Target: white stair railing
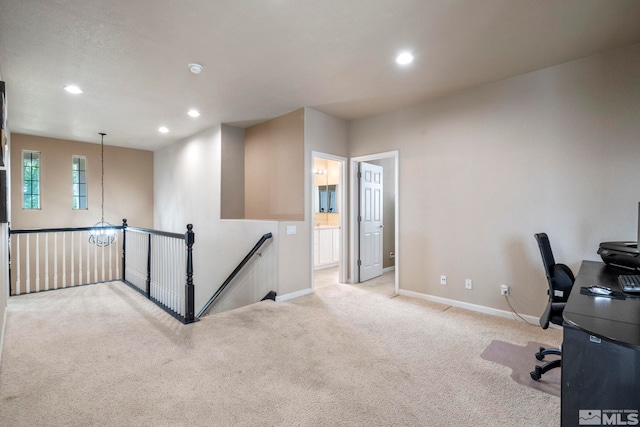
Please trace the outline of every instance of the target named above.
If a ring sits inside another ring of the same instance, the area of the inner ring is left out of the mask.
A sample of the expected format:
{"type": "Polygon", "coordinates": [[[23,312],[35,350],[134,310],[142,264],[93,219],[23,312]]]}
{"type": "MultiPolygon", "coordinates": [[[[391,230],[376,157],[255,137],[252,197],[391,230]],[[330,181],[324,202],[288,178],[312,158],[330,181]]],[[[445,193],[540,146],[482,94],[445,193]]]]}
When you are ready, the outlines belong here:
{"type": "Polygon", "coordinates": [[[117,236],[111,245],[100,247],[89,242],[90,233],[95,227],[80,228],[10,230],[11,248],[11,282],[10,295],[16,295],[107,281],[119,278],[121,245],[121,238],[117,237],[123,227],[114,227],[117,236]],[[92,282],[90,273],[92,269],[95,273],[92,282]],[[93,252],[93,257],[89,257],[89,252],[93,252]],[[98,271],[102,273],[100,278],[98,271]]]}
{"type": "Polygon", "coordinates": [[[104,242],[90,233],[104,232],[104,228],[98,227],[10,230],[11,252],[10,276],[11,280],[10,295],[15,295],[117,280],[121,280],[143,294],[184,323],[195,322],[192,250],[194,239],[193,227],[188,225],[186,234],[173,233],[130,227],[123,219],[123,225],[111,227],[115,237],[111,244],[101,245],[94,242],[104,242]],[[122,270],[119,264],[122,259],[122,270]]]}
{"type": "Polygon", "coordinates": [[[192,263],[190,254],[193,243],[193,235],[192,226],[188,225],[186,234],[171,233],[134,227],[125,226],[123,239],[125,250],[124,271],[123,280],[155,302],[175,317],[186,323],[194,322],[193,302],[192,263]]]}

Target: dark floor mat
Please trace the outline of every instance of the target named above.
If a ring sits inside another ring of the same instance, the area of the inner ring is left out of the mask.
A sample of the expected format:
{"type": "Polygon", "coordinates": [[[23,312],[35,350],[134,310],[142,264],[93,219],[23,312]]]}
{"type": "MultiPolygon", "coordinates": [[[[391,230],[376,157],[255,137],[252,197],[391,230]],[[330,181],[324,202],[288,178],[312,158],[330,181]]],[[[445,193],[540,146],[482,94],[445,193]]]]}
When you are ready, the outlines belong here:
{"type": "Polygon", "coordinates": [[[511,377],[518,383],[527,386],[531,387],[555,396],[560,396],[561,382],[560,369],[553,369],[544,374],[540,381],[535,381],[530,377],[530,372],[533,371],[536,365],[542,365],[547,362],[558,359],[559,356],[547,356],[544,361],[538,361],[535,357],[535,353],[538,352],[540,347],[554,347],[548,345],[530,341],[526,346],[520,346],[510,343],[497,340],[493,340],[480,356],[484,359],[508,367],[512,369],[511,377]]]}

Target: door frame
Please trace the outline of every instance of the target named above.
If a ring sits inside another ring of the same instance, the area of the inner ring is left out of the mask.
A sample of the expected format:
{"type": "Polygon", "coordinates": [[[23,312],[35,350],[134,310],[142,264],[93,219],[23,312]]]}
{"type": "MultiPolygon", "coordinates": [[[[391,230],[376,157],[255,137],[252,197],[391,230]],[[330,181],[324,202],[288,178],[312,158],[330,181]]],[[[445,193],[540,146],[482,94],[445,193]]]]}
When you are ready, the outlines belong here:
{"type": "Polygon", "coordinates": [[[349,159],[350,173],[350,198],[349,221],[350,226],[349,251],[350,258],[349,269],[349,283],[359,283],[359,271],[357,263],[359,251],[359,225],[357,219],[359,212],[359,204],[358,163],[386,158],[393,158],[395,169],[395,185],[394,183],[395,204],[394,208],[395,214],[394,241],[395,251],[395,292],[399,294],[400,252],[400,239],[399,226],[400,222],[399,213],[399,150],[390,151],[361,156],[353,157],[349,159]]]}
{"type": "MultiPolygon", "coordinates": [[[[337,199],[341,207],[339,211],[339,218],[340,252],[338,264],[339,278],[339,283],[347,283],[347,278],[348,266],[346,261],[348,252],[347,217],[348,200],[347,193],[347,170],[348,158],[316,151],[311,151],[311,166],[310,170],[312,173],[314,160],[317,157],[323,159],[335,161],[340,163],[339,183],[337,199]]],[[[315,289],[315,263],[314,259],[315,241],[315,236],[314,232],[315,228],[314,221],[315,210],[314,189],[314,180],[312,176],[309,186],[310,196],[309,212],[311,225],[311,283],[312,289],[315,289]]]]}

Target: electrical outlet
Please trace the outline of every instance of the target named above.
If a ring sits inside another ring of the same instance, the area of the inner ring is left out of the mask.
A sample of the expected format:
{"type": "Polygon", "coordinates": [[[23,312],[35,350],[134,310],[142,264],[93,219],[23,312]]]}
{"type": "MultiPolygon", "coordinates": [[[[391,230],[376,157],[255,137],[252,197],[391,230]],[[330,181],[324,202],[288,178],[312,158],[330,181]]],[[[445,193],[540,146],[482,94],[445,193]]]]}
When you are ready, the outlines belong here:
{"type": "Polygon", "coordinates": [[[395,256],[394,252],[390,252],[389,258],[392,259],[396,258],[395,257],[395,256]]]}
{"type": "Polygon", "coordinates": [[[472,284],[472,280],[470,279],[465,279],[465,288],[470,290],[471,289],[473,288],[472,284]]]}
{"type": "Polygon", "coordinates": [[[509,296],[510,294],[510,289],[509,285],[503,285],[505,284],[501,285],[501,295],[505,296],[509,296]]]}
{"type": "Polygon", "coordinates": [[[441,275],[440,278],[440,283],[441,285],[445,285],[447,284],[447,280],[446,275],[441,275]]]}

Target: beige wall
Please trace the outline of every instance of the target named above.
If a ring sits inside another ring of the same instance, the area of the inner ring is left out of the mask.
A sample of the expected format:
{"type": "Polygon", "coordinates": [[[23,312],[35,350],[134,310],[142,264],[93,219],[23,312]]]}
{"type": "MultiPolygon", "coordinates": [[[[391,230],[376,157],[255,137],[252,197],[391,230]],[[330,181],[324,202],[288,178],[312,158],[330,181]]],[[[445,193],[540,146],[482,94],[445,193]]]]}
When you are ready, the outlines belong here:
{"type": "MultiPolygon", "coordinates": [[[[12,222],[10,226],[14,229],[31,228],[74,227],[90,226],[101,220],[101,169],[100,144],[95,144],[18,134],[13,134],[11,142],[12,222]],[[20,166],[23,150],[39,151],[41,155],[41,210],[22,210],[21,195],[22,171],[20,166]],[[87,160],[88,184],[88,210],[72,210],[71,165],[73,155],[85,156],[87,160]]],[[[105,221],[121,226],[123,218],[127,218],[129,225],[147,228],[153,227],[153,152],[104,145],[104,176],[105,192],[104,211],[105,221]]],[[[99,134],[95,138],[99,142],[99,134]]]]}
{"type": "MultiPolygon", "coordinates": [[[[11,143],[12,181],[11,224],[13,230],[32,228],[87,227],[101,220],[101,172],[100,145],[18,134],[13,134],[11,143]],[[23,150],[38,151],[41,155],[41,210],[22,210],[21,196],[22,170],[22,154],[23,150]],[[87,160],[88,210],[72,210],[71,163],[73,155],[85,156],[87,160]]],[[[11,238],[13,258],[11,284],[13,294],[107,280],[118,277],[122,241],[99,250],[88,242],[88,233],[78,232],[30,238],[26,235],[16,235],[11,238]]],[[[105,146],[105,173],[104,177],[105,193],[105,221],[121,226],[123,218],[127,218],[129,225],[147,228],[153,227],[153,152],[147,151],[105,146]]]]}
{"type": "Polygon", "coordinates": [[[299,221],[304,220],[304,189],[303,185],[304,167],[304,110],[301,109],[246,129],[245,150],[245,218],[252,219],[299,221]]]}
{"type": "Polygon", "coordinates": [[[399,149],[400,237],[400,289],[509,311],[508,306],[499,292],[501,283],[512,285],[511,301],[515,309],[525,314],[540,316],[547,299],[547,284],[533,233],[548,232],[557,262],[565,262],[577,273],[582,259],[599,260],[596,251],[601,240],[635,240],[640,192],[640,150],[638,146],[640,126],[640,44],[631,47],[533,72],[484,86],[450,97],[350,123],[350,155],[357,156],[399,149]],[[474,290],[464,290],[464,278],[473,279],[474,290]],[[439,285],[440,274],[448,275],[448,285],[439,285]]]}
{"type": "Polygon", "coordinates": [[[244,214],[245,170],[244,168],[245,152],[245,129],[222,124],[221,131],[221,218],[226,219],[244,219],[244,214]]]}

